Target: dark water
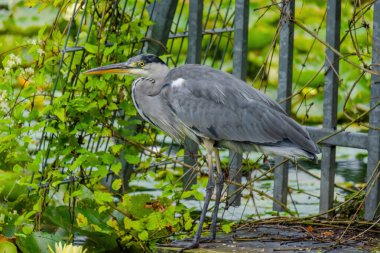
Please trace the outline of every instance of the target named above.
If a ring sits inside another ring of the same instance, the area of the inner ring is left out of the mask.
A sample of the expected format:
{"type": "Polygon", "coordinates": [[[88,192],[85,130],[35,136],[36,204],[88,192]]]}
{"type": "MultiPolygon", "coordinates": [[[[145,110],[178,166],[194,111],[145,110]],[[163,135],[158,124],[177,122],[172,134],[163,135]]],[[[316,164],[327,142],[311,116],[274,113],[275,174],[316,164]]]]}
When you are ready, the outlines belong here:
{"type": "MultiPolygon", "coordinates": [[[[346,181],[350,181],[356,183],[361,183],[365,182],[366,178],[366,171],[367,165],[363,160],[355,159],[357,158],[353,158],[350,160],[337,160],[336,165],[336,175],[339,175],[343,177],[345,182],[346,181]]],[[[300,164],[307,169],[320,170],[320,163],[318,164],[310,163],[312,162],[301,161],[300,164]]]]}
{"type": "Polygon", "coordinates": [[[353,160],[337,161],[336,166],[336,174],[341,176],[345,178],[345,181],[351,181],[356,183],[360,183],[365,182],[366,176],[366,170],[367,164],[360,160],[354,159],[356,160],[353,160]]]}

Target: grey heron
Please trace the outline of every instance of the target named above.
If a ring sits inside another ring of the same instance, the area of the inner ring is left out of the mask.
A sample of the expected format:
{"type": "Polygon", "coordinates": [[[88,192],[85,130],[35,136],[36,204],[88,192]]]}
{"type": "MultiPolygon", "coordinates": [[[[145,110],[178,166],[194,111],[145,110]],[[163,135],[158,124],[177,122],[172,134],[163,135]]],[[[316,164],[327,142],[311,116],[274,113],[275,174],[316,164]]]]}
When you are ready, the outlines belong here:
{"type": "Polygon", "coordinates": [[[223,175],[220,163],[219,148],[225,148],[233,150],[239,153],[253,151],[257,151],[266,155],[272,154],[294,159],[301,157],[315,159],[320,150],[310,137],[307,131],[287,114],[279,104],[263,93],[253,88],[232,75],[203,65],[187,64],[170,70],[166,64],[157,56],[150,54],[142,54],[131,58],[126,62],[95,68],[83,73],[88,74],[123,73],[141,76],[132,83],[132,96],[134,104],[141,117],[168,134],[176,141],[181,142],[187,137],[204,146],[207,152],[207,158],[209,173],[209,177],[204,204],[200,218],[199,225],[193,240],[186,248],[198,247],[203,224],[214,187],[216,191],[216,197],[211,226],[211,240],[215,239],[217,216],[223,184],[223,175]],[[216,181],[213,175],[213,154],[215,155],[216,175],[216,181]]]}

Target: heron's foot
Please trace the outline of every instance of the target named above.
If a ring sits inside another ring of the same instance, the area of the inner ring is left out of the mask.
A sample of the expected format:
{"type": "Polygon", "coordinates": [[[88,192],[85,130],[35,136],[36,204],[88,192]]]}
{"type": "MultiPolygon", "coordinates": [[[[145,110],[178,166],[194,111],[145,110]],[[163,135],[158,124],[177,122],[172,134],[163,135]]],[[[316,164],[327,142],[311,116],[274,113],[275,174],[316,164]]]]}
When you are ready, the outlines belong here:
{"type": "Polygon", "coordinates": [[[183,252],[184,250],[198,248],[200,243],[193,240],[190,240],[192,241],[186,239],[184,240],[174,241],[168,244],[158,244],[157,246],[165,247],[178,248],[178,251],[176,252],[183,252]]]}
{"type": "Polygon", "coordinates": [[[199,241],[201,243],[210,243],[215,241],[215,236],[211,236],[211,235],[207,237],[201,237],[199,241]]]}

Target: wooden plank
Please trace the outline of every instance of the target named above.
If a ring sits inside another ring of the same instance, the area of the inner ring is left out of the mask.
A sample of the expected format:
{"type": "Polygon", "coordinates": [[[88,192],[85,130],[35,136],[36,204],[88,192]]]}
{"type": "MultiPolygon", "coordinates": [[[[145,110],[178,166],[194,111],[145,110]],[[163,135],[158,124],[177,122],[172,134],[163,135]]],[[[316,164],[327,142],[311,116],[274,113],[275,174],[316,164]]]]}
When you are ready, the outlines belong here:
{"type": "MultiPolygon", "coordinates": [[[[292,1],[284,2],[285,6],[283,8],[283,16],[282,14],[279,48],[280,55],[279,60],[278,94],[277,99],[280,101],[290,96],[292,91],[293,56],[294,42],[294,23],[289,20],[289,17],[294,17],[295,1],[291,0],[292,1]]],[[[277,167],[274,172],[274,198],[280,202],[286,205],[287,201],[288,177],[288,173],[289,163],[284,163],[277,167]]],[[[281,104],[287,113],[290,114],[291,108],[291,101],[287,100],[281,104]]],[[[273,211],[284,211],[283,207],[275,202],[273,202],[273,211]]],[[[279,157],[275,158],[276,165],[283,162],[283,158],[279,157]]]]}
{"type": "MultiPolygon", "coordinates": [[[[326,53],[325,70],[326,68],[324,89],[323,128],[335,130],[337,125],[337,112],[338,90],[339,78],[337,75],[339,72],[339,56],[334,53],[331,49],[327,48],[326,53]]],[[[323,146],[322,149],[321,174],[320,195],[320,212],[325,212],[333,207],[334,188],[335,170],[335,166],[336,146],[323,146]]],[[[340,46],[340,35],[341,13],[341,0],[328,0],[327,7],[327,18],[326,43],[330,45],[339,52],[340,46]]]]}
{"type": "MultiPolygon", "coordinates": [[[[379,166],[380,156],[380,130],[370,129],[368,133],[368,153],[367,176],[367,180],[369,180],[369,186],[373,183],[373,187],[367,190],[368,194],[365,201],[365,212],[364,217],[368,220],[373,220],[376,216],[380,214],[380,210],[379,206],[380,202],[380,183],[378,178],[375,183],[373,180],[372,175],[376,175],[380,170],[379,166]]],[[[373,39],[372,52],[372,69],[380,73],[380,1],[376,1],[374,5],[373,39]]],[[[370,106],[373,107],[377,104],[380,98],[380,75],[372,75],[371,82],[371,95],[370,106]]],[[[369,122],[372,127],[380,128],[380,106],[378,106],[370,112],[370,117],[369,122]]]]}
{"type": "MultiPolygon", "coordinates": [[[[234,33],[233,64],[234,68],[233,71],[233,75],[240,79],[245,80],[246,78],[247,53],[248,37],[249,8],[249,0],[236,0],[235,7],[234,33]]],[[[229,179],[238,183],[241,183],[242,175],[241,171],[242,165],[242,155],[232,151],[229,151],[229,179]]],[[[227,189],[228,201],[228,206],[239,206],[241,202],[241,193],[238,186],[233,184],[229,184],[227,189]]]]}

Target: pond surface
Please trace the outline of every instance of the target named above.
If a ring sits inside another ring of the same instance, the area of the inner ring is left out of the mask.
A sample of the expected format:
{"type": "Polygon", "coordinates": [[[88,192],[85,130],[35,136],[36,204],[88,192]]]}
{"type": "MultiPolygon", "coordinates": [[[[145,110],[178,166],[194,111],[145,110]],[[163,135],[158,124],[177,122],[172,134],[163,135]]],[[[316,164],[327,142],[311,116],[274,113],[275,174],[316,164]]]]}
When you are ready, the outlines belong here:
{"type": "MultiPolygon", "coordinates": [[[[288,208],[297,215],[301,216],[305,216],[318,213],[319,207],[320,181],[304,172],[291,165],[289,169],[289,186],[292,190],[288,196],[288,208]]],[[[337,157],[335,183],[347,187],[354,186],[359,184],[365,182],[366,172],[366,158],[360,160],[356,157],[361,157],[365,154],[363,150],[344,148],[337,148],[337,157]]],[[[241,206],[235,207],[224,208],[224,202],[221,205],[219,216],[225,219],[238,221],[244,219],[269,217],[273,215],[272,208],[272,200],[254,193],[254,201],[253,201],[249,190],[245,189],[242,193],[243,197],[241,202],[241,206]]],[[[131,186],[147,187],[147,193],[157,196],[161,194],[160,190],[151,188],[157,183],[151,177],[146,180],[132,181],[131,186]]],[[[270,179],[258,181],[254,183],[253,187],[273,197],[273,178],[270,179]]],[[[320,177],[320,165],[302,161],[299,163],[309,172],[320,177]]],[[[188,207],[194,207],[200,211],[204,202],[195,200],[183,200],[182,202],[188,207]]],[[[338,201],[343,201],[345,197],[348,193],[336,187],[334,198],[338,201]]],[[[246,183],[244,176],[242,183],[246,183]]],[[[205,188],[199,190],[204,193],[205,188]]],[[[222,156],[227,154],[222,151],[222,156]]],[[[226,194],[224,190],[224,198],[226,194]]],[[[252,155],[257,157],[257,154],[252,155]]],[[[208,213],[209,217],[212,214],[208,213]]]]}

